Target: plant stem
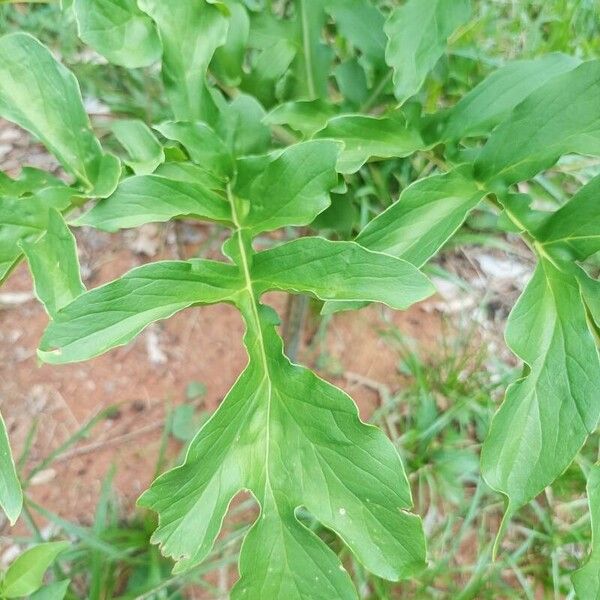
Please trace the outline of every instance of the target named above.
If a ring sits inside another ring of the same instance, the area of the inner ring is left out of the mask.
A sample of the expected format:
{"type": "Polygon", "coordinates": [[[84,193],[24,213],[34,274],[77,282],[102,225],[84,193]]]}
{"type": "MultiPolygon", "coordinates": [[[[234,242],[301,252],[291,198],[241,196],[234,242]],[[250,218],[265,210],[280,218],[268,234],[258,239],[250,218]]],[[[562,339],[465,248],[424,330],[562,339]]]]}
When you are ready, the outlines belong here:
{"type": "Polygon", "coordinates": [[[301,341],[309,305],[309,300],[308,296],[302,295],[289,295],[288,297],[285,316],[283,324],[283,329],[282,336],[284,340],[285,351],[287,356],[292,362],[296,361],[301,341]]]}

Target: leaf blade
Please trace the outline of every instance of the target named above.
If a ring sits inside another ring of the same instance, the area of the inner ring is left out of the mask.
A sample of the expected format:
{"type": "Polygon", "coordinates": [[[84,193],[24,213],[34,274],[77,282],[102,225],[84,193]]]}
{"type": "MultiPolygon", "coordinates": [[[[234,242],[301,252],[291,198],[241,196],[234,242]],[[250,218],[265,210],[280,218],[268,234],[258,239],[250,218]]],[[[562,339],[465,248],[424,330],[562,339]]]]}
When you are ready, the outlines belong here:
{"type": "Polygon", "coordinates": [[[3,84],[0,90],[0,115],[26,129],[40,140],[58,158],[62,165],[83,184],[87,192],[99,197],[107,196],[114,190],[120,175],[120,162],[113,155],[105,154],[91,129],[90,123],[84,109],[78,84],[73,74],[55,59],[47,48],[30,35],[22,33],[14,33],[0,37],[0,78],[3,84]],[[26,70],[24,64],[31,65],[26,70]]]}
{"type": "Polygon", "coordinates": [[[135,0],[75,0],[73,6],[80,39],[85,43],[107,58],[108,62],[128,68],[136,68],[149,66],[158,61],[162,53],[162,46],[155,27],[150,18],[139,9],[135,0]]]}
{"type": "Polygon", "coordinates": [[[69,546],[69,542],[48,542],[32,547],[19,556],[7,569],[2,585],[3,594],[8,598],[14,598],[31,595],[41,587],[45,572],[61,553],[69,546]]]}
{"type": "Polygon", "coordinates": [[[562,272],[546,259],[542,258],[534,276],[509,317],[506,336],[510,349],[528,365],[527,373],[507,390],[505,400],[494,418],[482,452],[482,471],[488,484],[508,497],[507,517],[534,497],[555,479],[572,461],[590,432],[595,429],[600,413],[595,401],[595,395],[600,386],[600,360],[595,342],[588,328],[586,312],[576,278],[564,264],[562,272]]]}
{"type": "Polygon", "coordinates": [[[396,309],[402,310],[434,293],[434,288],[425,276],[416,268],[406,261],[366,249],[354,242],[337,242],[315,237],[303,237],[259,253],[254,256],[252,268],[253,281],[260,292],[274,289],[300,293],[312,293],[322,300],[361,301],[381,302],[396,309]]]}
{"type": "Polygon", "coordinates": [[[428,75],[444,52],[448,39],[456,29],[471,17],[471,4],[469,0],[431,0],[425,3],[418,0],[410,0],[392,12],[384,27],[388,40],[386,55],[387,64],[394,69],[394,82],[396,98],[402,103],[419,91],[428,75]]]}
{"type": "Polygon", "coordinates": [[[181,310],[197,304],[208,304],[220,302],[234,302],[240,286],[238,271],[233,266],[208,260],[191,261],[167,261],[153,263],[134,269],[119,279],[81,295],[57,314],[44,333],[38,353],[42,360],[51,364],[62,364],[84,360],[97,356],[111,349],[128,343],[146,327],[153,322],[167,318],[181,310]]]}

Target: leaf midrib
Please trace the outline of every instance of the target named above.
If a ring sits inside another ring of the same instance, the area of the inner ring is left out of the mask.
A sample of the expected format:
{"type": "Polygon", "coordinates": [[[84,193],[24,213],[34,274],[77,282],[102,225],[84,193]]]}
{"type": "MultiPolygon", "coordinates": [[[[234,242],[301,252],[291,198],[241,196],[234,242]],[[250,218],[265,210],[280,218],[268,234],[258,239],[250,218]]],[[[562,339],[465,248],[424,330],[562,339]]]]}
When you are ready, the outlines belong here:
{"type": "Polygon", "coordinates": [[[234,234],[237,238],[238,247],[245,286],[251,311],[252,323],[258,341],[263,371],[263,380],[267,385],[266,439],[265,444],[265,488],[264,492],[265,498],[268,490],[274,501],[274,496],[270,479],[269,465],[270,461],[270,436],[272,393],[272,380],[270,376],[266,348],[259,315],[257,301],[250,270],[247,249],[244,243],[242,234],[243,228],[237,210],[235,199],[232,192],[231,185],[227,183],[227,196],[231,206],[232,217],[235,228],[234,234]]]}

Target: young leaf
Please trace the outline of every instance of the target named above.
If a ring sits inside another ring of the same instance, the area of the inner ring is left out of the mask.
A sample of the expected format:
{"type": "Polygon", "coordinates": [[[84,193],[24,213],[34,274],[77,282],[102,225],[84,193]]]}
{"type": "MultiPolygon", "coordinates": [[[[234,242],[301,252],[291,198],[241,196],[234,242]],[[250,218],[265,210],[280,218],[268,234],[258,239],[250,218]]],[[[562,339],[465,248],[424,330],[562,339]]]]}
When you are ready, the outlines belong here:
{"type": "Polygon", "coordinates": [[[441,138],[455,140],[466,137],[488,134],[495,126],[508,117],[511,111],[534,91],[556,76],[574,69],[581,63],[577,58],[558,53],[553,53],[535,59],[514,61],[496,70],[459,100],[457,104],[449,111],[441,138]]]}
{"type": "Polygon", "coordinates": [[[70,584],[70,580],[62,580],[64,581],[55,582],[41,588],[31,595],[30,600],[63,600],[70,584]]]}
{"type": "Polygon", "coordinates": [[[116,157],[104,153],[90,126],[89,120],[83,106],[78,84],[73,74],[55,59],[47,48],[30,35],[22,33],[14,33],[0,37],[0,115],[26,129],[40,140],[59,160],[63,166],[77,178],[89,194],[99,197],[109,196],[115,188],[121,173],[120,164],[116,157]]]}
{"type": "Polygon", "coordinates": [[[4,511],[11,525],[14,525],[21,512],[23,503],[23,496],[20,483],[16,471],[5,423],[0,413],[0,505],[4,511]]]}
{"type": "Polygon", "coordinates": [[[428,74],[433,68],[444,52],[449,38],[455,30],[469,19],[471,14],[471,0],[409,0],[404,4],[394,9],[385,25],[385,32],[389,40],[386,52],[386,62],[394,71],[394,85],[396,98],[402,103],[419,92],[428,74]]]}
{"type": "Polygon", "coordinates": [[[224,13],[222,5],[210,3],[206,0],[178,0],[174,2],[166,2],[162,0],[138,0],[138,6],[155,21],[163,43],[163,60],[162,73],[168,97],[176,120],[213,122],[218,113],[206,83],[207,69],[216,49],[225,43],[228,29],[228,21],[224,13]]]}
{"type": "Polygon", "coordinates": [[[600,387],[600,360],[594,339],[588,328],[587,315],[576,276],[570,266],[562,263],[559,268],[545,258],[541,258],[535,274],[510,315],[506,333],[507,342],[512,350],[527,366],[521,379],[508,388],[504,402],[494,418],[482,452],[482,470],[488,485],[508,496],[507,519],[518,509],[538,494],[567,468],[589,434],[595,430],[600,414],[596,395],[600,387]]]}
{"type": "Polygon", "coordinates": [[[61,364],[89,359],[130,341],[151,323],[167,318],[185,308],[198,304],[233,302],[241,287],[238,271],[234,266],[207,260],[169,261],[152,263],[132,270],[122,277],[108,284],[85,293],[57,313],[45,333],[40,344],[39,356],[46,362],[53,364],[61,364]]]}
{"type": "Polygon", "coordinates": [[[595,599],[600,597],[600,465],[594,465],[588,473],[587,484],[587,494],[591,519],[592,533],[592,545],[590,554],[585,564],[572,575],[572,581],[578,598],[585,599],[595,599]]]}
{"type": "Polygon", "coordinates": [[[495,182],[505,186],[528,179],[554,164],[563,154],[572,153],[600,155],[600,60],[584,62],[578,67],[551,79],[515,108],[509,117],[494,131],[475,163],[476,175],[480,180],[495,182]]]}
{"type": "Polygon", "coordinates": [[[229,149],[224,142],[211,127],[201,122],[167,122],[155,127],[159,132],[168,139],[179,142],[184,147],[192,161],[216,176],[224,182],[234,176],[234,163],[229,149]]]}
{"type": "Polygon", "coordinates": [[[54,209],[50,209],[47,230],[44,236],[35,242],[23,241],[21,245],[27,258],[34,282],[37,297],[44,305],[49,315],[53,318],[59,310],[85,291],[81,278],[75,238],[68,227],[60,213],[54,209]]]}
{"type": "Polygon", "coordinates": [[[315,135],[319,138],[327,138],[343,142],[344,146],[337,167],[339,172],[347,174],[353,173],[359,170],[361,166],[371,158],[405,157],[426,147],[418,131],[407,125],[403,119],[397,118],[381,118],[358,115],[343,115],[330,120],[325,127],[315,135]]]}
{"type": "Polygon", "coordinates": [[[157,62],[161,58],[162,48],[157,31],[151,19],[139,9],[135,0],[75,0],[73,7],[81,40],[107,58],[109,62],[128,68],[145,67],[157,62]]]}
{"type": "Polygon", "coordinates": [[[143,121],[135,119],[123,119],[115,122],[112,126],[112,131],[116,138],[130,156],[130,160],[124,162],[138,175],[147,175],[153,173],[159,165],[165,161],[165,157],[163,148],[150,129],[143,121]]]}
{"type": "Polygon", "coordinates": [[[417,181],[404,190],[398,200],[369,223],[356,238],[356,242],[367,248],[401,258],[419,267],[423,265],[441,248],[463,223],[472,209],[478,204],[486,193],[469,175],[465,169],[456,169],[445,174],[432,176],[417,181]]]}
{"type": "Polygon", "coordinates": [[[99,202],[88,212],[77,219],[74,224],[80,226],[90,226],[107,231],[115,231],[122,228],[129,228],[152,222],[165,222],[177,217],[187,217],[211,220],[224,223],[231,221],[231,211],[223,196],[201,183],[192,183],[169,178],[158,174],[142,176],[134,176],[124,180],[110,197],[99,202]]]}
{"type": "Polygon", "coordinates": [[[298,293],[310,293],[322,300],[340,300],[382,302],[393,308],[402,310],[434,293],[434,288],[424,275],[408,262],[393,257],[368,250],[353,242],[332,241],[316,237],[304,237],[256,254],[253,260],[251,274],[259,293],[274,289],[298,293]]]}
{"type": "Polygon", "coordinates": [[[328,140],[316,140],[297,144],[287,148],[276,158],[269,163],[240,196],[248,202],[247,214],[241,218],[242,225],[253,233],[268,231],[291,225],[301,226],[309,224],[315,217],[329,206],[330,202],[329,192],[337,185],[338,180],[335,166],[338,158],[339,144],[328,140]]]}
{"type": "Polygon", "coordinates": [[[0,591],[5,598],[17,598],[30,595],[37,591],[42,585],[44,575],[46,571],[61,553],[69,546],[69,542],[52,542],[39,544],[27,550],[16,559],[9,567],[5,574],[0,591]]]}
{"type": "Polygon", "coordinates": [[[536,237],[546,245],[563,244],[569,246],[577,259],[582,260],[592,255],[600,250],[600,176],[597,176],[584,186],[563,206],[550,217],[536,233],[536,237]]]}

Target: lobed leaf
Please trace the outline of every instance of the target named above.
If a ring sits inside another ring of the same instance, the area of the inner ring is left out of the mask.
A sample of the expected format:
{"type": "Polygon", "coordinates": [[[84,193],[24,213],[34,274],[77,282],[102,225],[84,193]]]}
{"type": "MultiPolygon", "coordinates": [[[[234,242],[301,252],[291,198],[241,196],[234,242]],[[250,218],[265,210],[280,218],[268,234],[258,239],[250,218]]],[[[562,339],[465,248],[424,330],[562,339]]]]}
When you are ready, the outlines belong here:
{"type": "Polygon", "coordinates": [[[326,127],[317,133],[316,137],[341,141],[344,145],[337,166],[338,171],[345,174],[357,172],[363,164],[372,158],[392,158],[408,156],[418,150],[423,150],[426,146],[417,130],[407,125],[402,118],[381,118],[358,115],[344,115],[335,117],[328,121],[326,127]]]}
{"type": "Polygon", "coordinates": [[[93,133],[83,105],[78,84],[73,74],[55,59],[47,48],[30,35],[23,33],[14,33],[0,37],[0,115],[26,129],[40,140],[58,159],[68,172],[73,174],[84,187],[85,191],[97,197],[109,196],[116,187],[121,172],[119,160],[110,154],[105,154],[93,133]]]}
{"type": "Polygon", "coordinates": [[[416,268],[406,261],[366,249],[354,242],[331,241],[317,237],[304,237],[256,254],[253,260],[251,272],[258,293],[273,289],[299,293],[311,293],[323,301],[332,300],[381,302],[395,309],[404,309],[434,293],[434,288],[425,276],[416,268]]]}
{"type": "Polygon", "coordinates": [[[337,532],[368,569],[391,580],[406,577],[424,568],[424,539],[418,518],[404,512],[411,504],[410,489],[396,451],[382,432],[359,421],[357,410],[350,398],[306,369],[291,364],[283,355],[281,341],[274,329],[271,310],[258,304],[255,311],[250,300],[242,308],[249,328],[245,338],[250,363],[220,407],[191,444],[184,464],[161,476],[141,498],[139,504],[159,512],[159,524],[152,541],[160,543],[163,552],[177,561],[175,572],[181,572],[199,563],[211,549],[230,501],[243,488],[249,489],[261,505],[261,514],[243,543],[240,561],[240,579],[232,591],[232,599],[293,598],[356,599],[351,580],[332,551],[297,519],[297,508],[304,505],[323,525],[337,532]]]}
{"type": "Polygon", "coordinates": [[[553,165],[563,154],[572,153],[600,155],[600,145],[600,60],[584,62],[579,67],[552,78],[516,107],[511,114],[492,134],[475,163],[476,177],[493,185],[497,182],[504,187],[531,178],[541,171],[553,165]]]}
{"type": "Polygon", "coordinates": [[[233,302],[241,286],[237,269],[231,265],[205,260],[156,262],[134,269],[119,279],[81,295],[56,314],[45,332],[40,345],[39,355],[46,363],[61,364],[85,360],[99,355],[115,347],[126,344],[151,323],[167,318],[185,308],[198,304],[209,304],[221,302],[233,302]]]}
{"type": "Polygon", "coordinates": [[[471,17],[471,0],[429,0],[425,3],[421,0],[409,0],[404,4],[394,9],[384,27],[388,40],[386,55],[387,64],[394,70],[393,80],[397,99],[402,103],[419,92],[427,76],[444,53],[449,38],[453,32],[471,17]]]}
{"type": "Polygon", "coordinates": [[[158,33],[151,19],[138,8],[136,0],[74,0],[73,7],[81,40],[105,57],[109,62],[128,68],[146,67],[160,60],[162,48],[158,33]]]}
{"type": "Polygon", "coordinates": [[[582,300],[576,269],[564,264],[557,266],[545,258],[541,258],[535,274],[510,315],[506,332],[507,343],[511,349],[527,366],[521,379],[508,388],[504,402],[494,418],[482,452],[482,472],[488,484],[508,497],[507,518],[539,493],[568,467],[590,433],[596,429],[600,415],[597,394],[600,387],[600,360],[595,341],[588,327],[586,308],[582,300]]]}

